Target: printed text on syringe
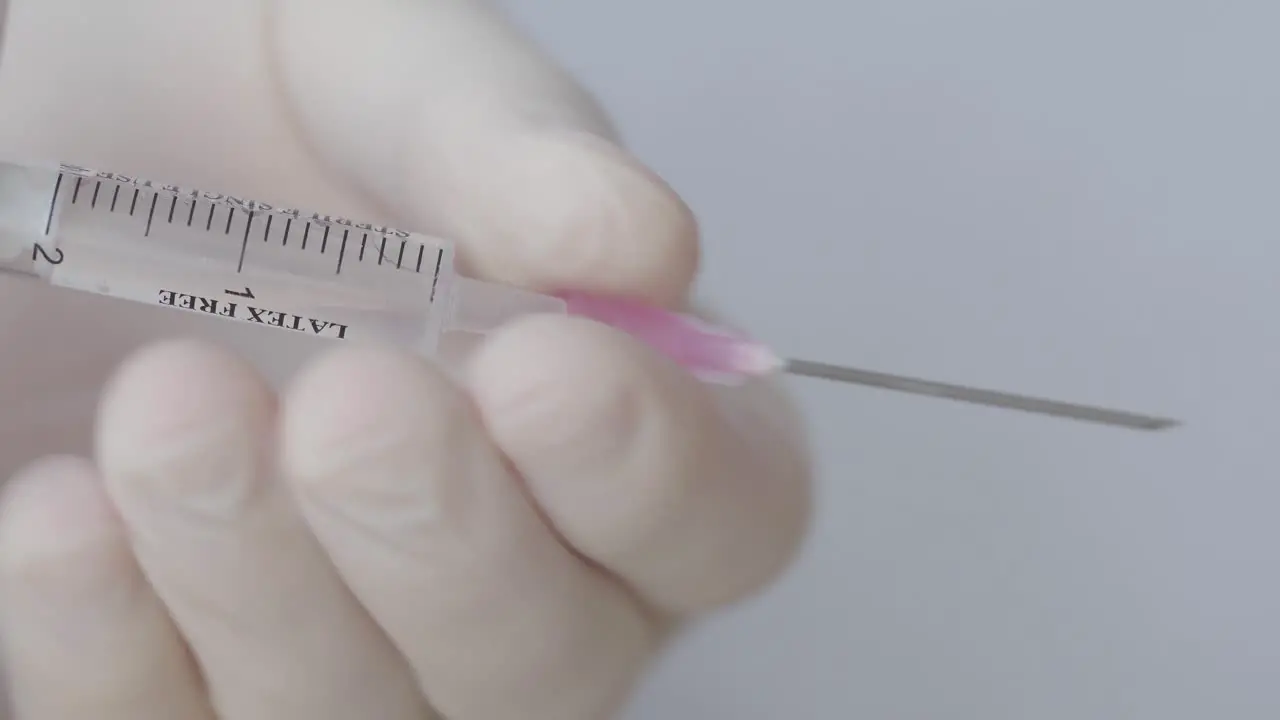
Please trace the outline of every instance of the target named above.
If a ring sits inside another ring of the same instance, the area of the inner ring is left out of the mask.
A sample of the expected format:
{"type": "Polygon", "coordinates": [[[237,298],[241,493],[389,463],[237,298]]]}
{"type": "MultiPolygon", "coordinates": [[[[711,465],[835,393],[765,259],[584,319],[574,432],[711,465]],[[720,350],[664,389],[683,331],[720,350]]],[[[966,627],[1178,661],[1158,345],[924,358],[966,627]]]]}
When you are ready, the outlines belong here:
{"type": "Polygon", "coordinates": [[[162,289],[159,294],[159,304],[166,306],[264,325],[272,327],[340,339],[345,339],[349,326],[299,315],[255,307],[245,304],[209,298],[162,289]]]}

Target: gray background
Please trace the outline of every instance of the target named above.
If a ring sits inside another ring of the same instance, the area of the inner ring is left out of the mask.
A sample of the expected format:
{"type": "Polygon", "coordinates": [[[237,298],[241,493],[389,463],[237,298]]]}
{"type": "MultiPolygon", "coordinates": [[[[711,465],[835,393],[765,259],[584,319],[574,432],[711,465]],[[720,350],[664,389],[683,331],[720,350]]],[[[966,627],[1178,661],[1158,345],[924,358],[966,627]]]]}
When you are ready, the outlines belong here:
{"type": "Polygon", "coordinates": [[[617,116],[632,145],[682,192],[703,218],[707,247],[706,294],[760,334],[795,355],[1175,415],[1190,423],[1180,432],[1145,435],[804,381],[794,383],[811,416],[822,468],[820,517],[807,555],[771,593],[706,624],[680,644],[646,689],[633,718],[1064,718],[1280,718],[1280,494],[1277,462],[1280,338],[1280,6],[1273,0],[892,0],[510,1],[521,20],[592,87],[617,116]]]}

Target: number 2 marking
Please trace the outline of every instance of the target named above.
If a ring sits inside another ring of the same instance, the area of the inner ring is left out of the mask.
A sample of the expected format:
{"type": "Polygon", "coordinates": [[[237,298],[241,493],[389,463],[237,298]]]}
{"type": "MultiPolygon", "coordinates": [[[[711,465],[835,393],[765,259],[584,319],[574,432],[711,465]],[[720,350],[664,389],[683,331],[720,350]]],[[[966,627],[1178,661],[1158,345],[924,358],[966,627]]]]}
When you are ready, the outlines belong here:
{"type": "Polygon", "coordinates": [[[33,262],[42,259],[52,265],[58,265],[64,262],[65,257],[62,250],[55,248],[52,255],[38,243],[33,245],[31,258],[33,262]]]}

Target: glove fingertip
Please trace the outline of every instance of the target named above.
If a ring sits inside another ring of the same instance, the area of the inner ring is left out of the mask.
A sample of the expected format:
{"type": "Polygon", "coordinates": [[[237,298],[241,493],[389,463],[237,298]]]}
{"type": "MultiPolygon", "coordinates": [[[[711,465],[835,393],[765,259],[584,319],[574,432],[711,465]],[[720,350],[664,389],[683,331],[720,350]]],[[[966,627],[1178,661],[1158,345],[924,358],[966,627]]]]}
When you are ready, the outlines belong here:
{"type": "MultiPolygon", "coordinates": [[[[607,466],[620,457],[629,457],[639,436],[660,443],[668,428],[657,408],[671,398],[697,406],[701,390],[672,364],[645,351],[630,338],[587,319],[542,316],[524,319],[490,337],[469,365],[466,384],[493,439],[522,473],[552,466],[607,466]]],[[[584,486],[581,501],[589,503],[591,494],[584,486]]],[[[669,447],[679,455],[683,450],[669,447]]]]}
{"type": "Polygon", "coordinates": [[[671,307],[684,304],[699,266],[698,227],[692,212],[670,186],[619,146],[587,132],[511,132],[500,139],[477,140],[474,145],[437,146],[412,185],[419,197],[449,198],[426,209],[439,227],[459,241],[460,258],[467,272],[483,279],[510,283],[545,292],[573,290],[625,297],[671,307]]]}

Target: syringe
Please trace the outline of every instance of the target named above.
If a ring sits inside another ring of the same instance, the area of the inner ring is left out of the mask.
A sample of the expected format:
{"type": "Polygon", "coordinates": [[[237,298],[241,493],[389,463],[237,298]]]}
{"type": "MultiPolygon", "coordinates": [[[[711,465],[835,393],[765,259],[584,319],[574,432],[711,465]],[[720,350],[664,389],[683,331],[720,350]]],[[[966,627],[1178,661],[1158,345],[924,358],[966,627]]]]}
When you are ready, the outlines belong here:
{"type": "Polygon", "coordinates": [[[331,339],[373,341],[398,345],[428,356],[434,353],[444,332],[487,333],[515,317],[537,313],[572,314],[594,319],[633,335],[708,382],[733,383],[781,372],[1138,429],[1158,431],[1178,424],[1171,420],[800,360],[786,361],[745,335],[678,314],[630,302],[575,293],[552,296],[468,278],[455,272],[452,243],[399,229],[271,205],[239,197],[64,164],[46,167],[0,163],[0,271],[34,277],[60,287],[331,339]]]}

